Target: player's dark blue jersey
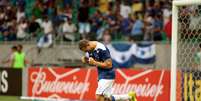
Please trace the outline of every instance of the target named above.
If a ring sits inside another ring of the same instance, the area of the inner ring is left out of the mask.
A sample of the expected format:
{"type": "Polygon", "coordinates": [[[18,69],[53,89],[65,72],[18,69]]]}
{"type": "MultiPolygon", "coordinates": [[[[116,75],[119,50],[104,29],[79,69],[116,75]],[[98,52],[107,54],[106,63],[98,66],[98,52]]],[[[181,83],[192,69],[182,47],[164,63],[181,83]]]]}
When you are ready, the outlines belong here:
{"type": "MultiPolygon", "coordinates": [[[[86,52],[86,57],[91,57],[95,59],[97,61],[103,62],[104,61],[108,59],[111,59],[110,53],[107,47],[105,47],[102,43],[98,42],[97,43],[95,50],[94,50],[91,52],[86,52]]],[[[113,67],[109,69],[101,68],[102,67],[97,67],[98,69],[98,77],[99,81],[101,79],[114,79],[115,77],[115,71],[113,67]]]]}

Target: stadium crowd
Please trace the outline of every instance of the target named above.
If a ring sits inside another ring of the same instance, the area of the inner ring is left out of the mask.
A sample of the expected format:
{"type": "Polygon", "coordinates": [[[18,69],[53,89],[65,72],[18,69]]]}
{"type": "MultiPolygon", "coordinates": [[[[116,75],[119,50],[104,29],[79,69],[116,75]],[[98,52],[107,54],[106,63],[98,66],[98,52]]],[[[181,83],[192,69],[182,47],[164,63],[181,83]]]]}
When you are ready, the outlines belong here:
{"type": "Polygon", "coordinates": [[[32,40],[38,40],[39,44],[37,45],[40,46],[44,42],[48,41],[50,44],[54,40],[74,41],[79,40],[83,38],[101,40],[107,43],[113,40],[139,41],[146,40],[152,40],[156,41],[171,40],[171,0],[0,0],[0,41],[32,40]]]}

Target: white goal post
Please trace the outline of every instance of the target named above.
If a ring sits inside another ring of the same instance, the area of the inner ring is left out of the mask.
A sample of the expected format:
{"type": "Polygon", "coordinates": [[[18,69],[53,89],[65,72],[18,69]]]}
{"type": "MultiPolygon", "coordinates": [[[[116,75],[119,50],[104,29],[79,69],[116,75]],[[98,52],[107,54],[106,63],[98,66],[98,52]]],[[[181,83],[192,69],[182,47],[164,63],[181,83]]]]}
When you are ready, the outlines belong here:
{"type": "Polygon", "coordinates": [[[176,98],[177,93],[176,95],[177,82],[177,60],[178,58],[177,53],[178,33],[178,22],[179,6],[197,5],[201,5],[201,0],[174,0],[172,6],[172,39],[171,46],[172,44],[171,49],[171,90],[170,99],[171,101],[175,101],[177,100],[176,98]]]}

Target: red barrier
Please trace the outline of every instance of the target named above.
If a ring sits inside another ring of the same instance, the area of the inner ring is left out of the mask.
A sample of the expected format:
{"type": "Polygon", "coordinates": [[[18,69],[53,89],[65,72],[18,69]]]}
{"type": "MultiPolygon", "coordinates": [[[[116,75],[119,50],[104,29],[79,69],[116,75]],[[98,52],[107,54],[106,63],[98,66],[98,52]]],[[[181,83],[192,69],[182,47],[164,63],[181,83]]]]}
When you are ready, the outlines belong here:
{"type": "MultiPolygon", "coordinates": [[[[89,100],[95,100],[95,92],[97,85],[97,73],[95,69],[78,69],[62,68],[56,67],[58,68],[29,68],[28,85],[28,96],[31,97],[38,97],[61,98],[74,99],[89,100]]],[[[132,90],[136,92],[137,93],[137,97],[139,101],[169,101],[170,99],[170,72],[166,70],[141,70],[121,69],[117,69],[116,72],[116,76],[115,83],[113,87],[113,93],[116,94],[120,94],[127,93],[132,90]]]]}

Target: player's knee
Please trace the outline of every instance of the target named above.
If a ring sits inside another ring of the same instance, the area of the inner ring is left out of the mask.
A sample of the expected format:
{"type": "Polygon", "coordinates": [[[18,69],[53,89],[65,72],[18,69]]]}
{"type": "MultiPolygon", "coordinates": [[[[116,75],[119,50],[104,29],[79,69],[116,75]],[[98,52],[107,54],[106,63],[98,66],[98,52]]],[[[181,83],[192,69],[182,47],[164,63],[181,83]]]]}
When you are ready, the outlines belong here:
{"type": "Polygon", "coordinates": [[[102,95],[96,95],[96,101],[104,101],[104,96],[102,95]]]}

